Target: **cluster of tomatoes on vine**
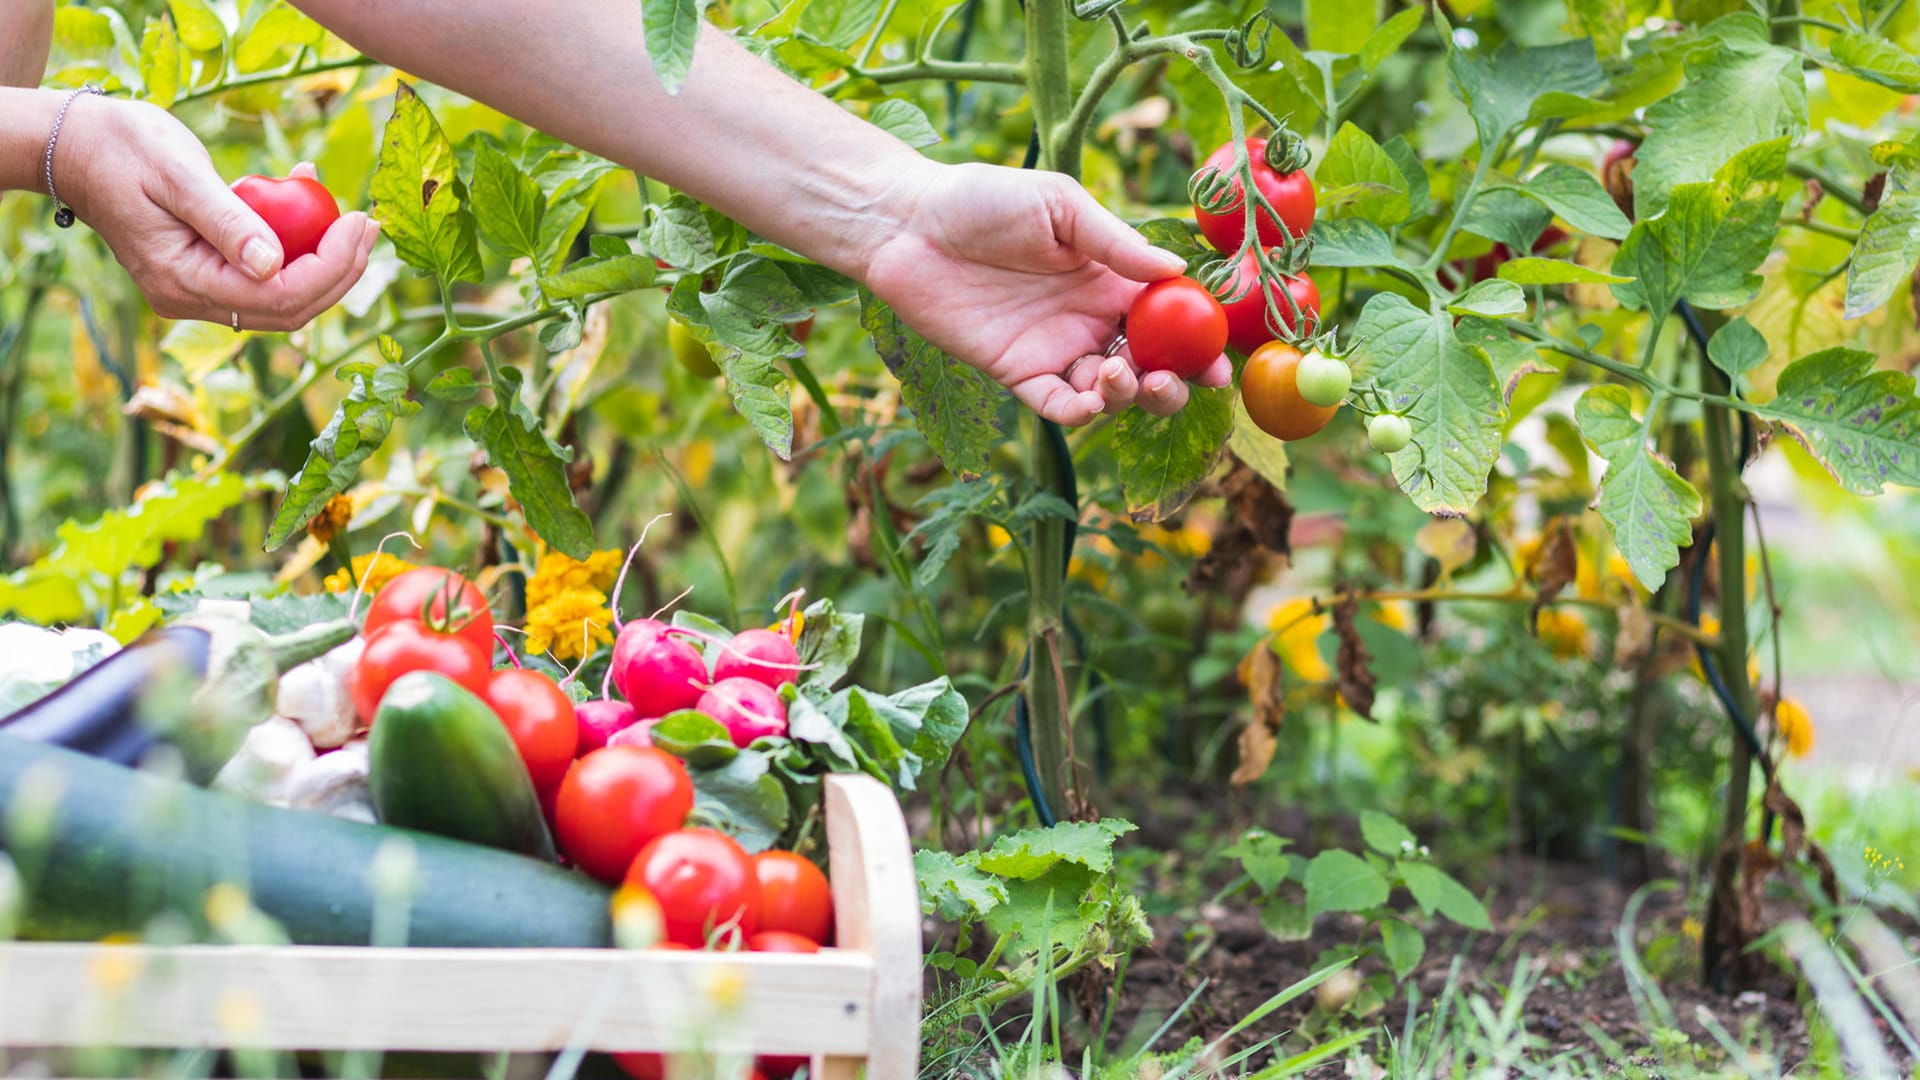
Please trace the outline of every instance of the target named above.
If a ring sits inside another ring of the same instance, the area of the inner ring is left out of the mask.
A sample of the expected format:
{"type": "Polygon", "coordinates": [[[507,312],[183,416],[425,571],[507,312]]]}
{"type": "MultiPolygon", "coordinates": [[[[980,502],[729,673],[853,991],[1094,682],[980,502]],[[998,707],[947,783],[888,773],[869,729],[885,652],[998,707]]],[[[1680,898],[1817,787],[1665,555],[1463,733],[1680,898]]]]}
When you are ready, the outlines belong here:
{"type": "MultiPolygon", "coordinates": [[[[1333,338],[1319,333],[1320,295],[1305,269],[1311,244],[1307,237],[1317,208],[1312,184],[1305,172],[1305,144],[1289,133],[1281,139],[1247,138],[1244,144],[1253,191],[1256,237],[1246,237],[1246,198],[1233,143],[1223,144],[1207,157],[1189,185],[1199,231],[1223,258],[1204,267],[1201,280],[1184,275],[1151,283],[1133,300],[1126,317],[1126,341],[1141,371],[1166,371],[1188,380],[1199,375],[1228,347],[1248,357],[1240,373],[1241,398],[1251,420],[1267,434],[1287,442],[1311,437],[1329,423],[1352,389],[1352,371],[1344,361],[1319,347],[1333,338]]],[[[1369,440],[1374,448],[1386,454],[1404,449],[1412,438],[1407,417],[1384,409],[1375,394],[1363,393],[1369,440]]]]}

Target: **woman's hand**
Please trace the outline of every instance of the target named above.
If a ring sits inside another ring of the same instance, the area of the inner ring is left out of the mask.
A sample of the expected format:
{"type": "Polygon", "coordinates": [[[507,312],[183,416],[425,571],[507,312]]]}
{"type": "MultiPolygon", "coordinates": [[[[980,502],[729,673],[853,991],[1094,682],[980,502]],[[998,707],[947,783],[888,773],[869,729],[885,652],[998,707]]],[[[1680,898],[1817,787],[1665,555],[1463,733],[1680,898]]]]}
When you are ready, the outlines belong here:
{"type": "MultiPolygon", "coordinates": [[[[862,274],[870,288],[929,342],[997,379],[1038,414],[1062,424],[1081,425],[1103,412],[1116,413],[1132,402],[1159,416],[1175,413],[1188,401],[1187,384],[1165,371],[1140,375],[1124,348],[1111,358],[1104,355],[1118,333],[1121,317],[1144,283],[1184,272],[1180,257],[1155,247],[1102,207],[1077,183],[1063,175],[972,164],[931,167],[901,185],[902,226],[875,249],[862,274]]],[[[1223,355],[1196,382],[1221,387],[1231,380],[1231,364],[1223,355]]]]}
{"type": "MultiPolygon", "coordinates": [[[[82,95],[72,103],[55,152],[54,181],[61,198],[105,240],[158,315],[172,319],[196,319],[253,330],[282,331],[296,330],[339,301],[361,276],[377,234],[377,225],[361,212],[345,214],[329,228],[317,252],[283,266],[283,249],[267,224],[229,189],[196,136],[166,111],[146,104],[82,95]]],[[[301,165],[295,174],[313,176],[311,165],[301,165]]]]}

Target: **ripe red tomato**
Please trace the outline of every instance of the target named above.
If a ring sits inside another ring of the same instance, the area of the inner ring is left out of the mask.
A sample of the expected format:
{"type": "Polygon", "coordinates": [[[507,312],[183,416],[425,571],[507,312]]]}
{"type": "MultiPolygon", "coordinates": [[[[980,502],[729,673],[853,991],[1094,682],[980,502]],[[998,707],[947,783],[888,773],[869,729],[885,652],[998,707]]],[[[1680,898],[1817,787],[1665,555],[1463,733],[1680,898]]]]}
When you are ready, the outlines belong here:
{"type": "MultiPolygon", "coordinates": [[[[1256,188],[1279,215],[1278,221],[1263,209],[1256,211],[1258,241],[1263,247],[1282,244],[1285,232],[1302,237],[1310,230],[1317,206],[1311,182],[1303,170],[1281,175],[1267,165],[1264,158],[1267,139],[1250,137],[1245,143],[1256,188]]],[[[1215,214],[1196,208],[1196,218],[1201,232],[1218,251],[1230,255],[1238,251],[1245,238],[1245,213],[1239,177],[1230,176],[1234,194],[1231,204],[1221,213],[1215,214]]],[[[1201,169],[1211,167],[1229,175],[1233,167],[1233,146],[1227,142],[1206,158],[1201,169]]]]}
{"type": "Polygon", "coordinates": [[[533,670],[509,669],[494,672],[484,698],[507,727],[538,791],[545,791],[559,784],[571,766],[578,743],[578,722],[572,701],[551,677],[533,670]]]}
{"type": "Polygon", "coordinates": [[[806,954],[814,954],[820,952],[820,944],[802,935],[786,931],[770,930],[763,930],[754,934],[748,942],[748,950],[755,952],[764,952],[806,954]]]}
{"type": "Polygon", "coordinates": [[[791,326],[790,334],[797,343],[803,344],[808,341],[814,329],[815,317],[809,316],[808,318],[791,326]]]}
{"type": "Polygon", "coordinates": [[[1338,406],[1321,407],[1312,405],[1300,396],[1296,378],[1302,355],[1294,346],[1277,341],[1264,344],[1254,352],[1243,369],[1241,387],[1243,402],[1251,419],[1266,433],[1283,440],[1305,439],[1323,429],[1338,410],[1338,406]]]}
{"type": "MultiPolygon", "coordinates": [[[[1261,345],[1276,338],[1267,318],[1266,292],[1259,284],[1258,261],[1250,249],[1227,283],[1226,296],[1244,293],[1238,299],[1223,303],[1228,325],[1228,345],[1241,353],[1250,354],[1261,345]]],[[[1286,290],[1303,316],[1316,321],[1320,310],[1320,297],[1316,286],[1308,275],[1282,277],[1286,290]]],[[[1289,331],[1300,330],[1285,304],[1278,296],[1280,317],[1289,331]]]]}
{"type": "Polygon", "coordinates": [[[609,883],[620,882],[640,850],[656,839],[680,828],[692,808],[694,795],[691,780],[681,760],[659,749],[609,745],[579,759],[562,779],[555,809],[555,836],[567,856],[591,876],[609,883]]]}
{"type": "Polygon", "coordinates": [[[349,690],[357,715],[363,724],[371,724],[386,690],[398,677],[413,671],[432,671],[443,675],[478,696],[484,697],[491,675],[487,658],[463,638],[435,632],[416,622],[396,622],[385,627],[369,638],[353,670],[349,690]]]}
{"type": "Polygon", "coordinates": [[[770,850],[754,856],[754,871],[760,894],[760,926],[763,932],[784,931],[796,934],[822,945],[827,943],[833,928],[832,897],[828,879],[812,861],[791,851],[770,850]]]}
{"type": "Polygon", "coordinates": [[[666,940],[697,947],[706,944],[713,931],[735,925],[743,937],[750,937],[758,928],[759,889],[751,858],[732,837],[713,829],[693,828],[670,832],[653,840],[634,858],[626,876],[627,884],[647,888],[661,904],[666,940]]]}
{"type": "Polygon", "coordinates": [[[1125,330],[1133,359],[1143,372],[1166,370],[1185,380],[1200,375],[1221,354],[1227,343],[1227,315],[1219,302],[1205,286],[1187,276],[1158,280],[1146,286],[1133,301],[1127,312],[1125,330]]]}
{"type": "MultiPolygon", "coordinates": [[[[665,1056],[656,1052],[623,1052],[610,1055],[618,1066],[634,1080],[664,1080],[666,1073],[665,1056]]],[[[769,1080],[756,1068],[743,1074],[741,1080],[769,1080]]]]}
{"type": "Polygon", "coordinates": [[[485,657],[492,658],[494,651],[494,622],[485,597],[477,586],[460,575],[438,567],[418,567],[396,576],[375,594],[362,626],[362,634],[370,639],[385,626],[402,621],[418,623],[443,634],[450,634],[466,640],[485,657]]]}
{"type": "Polygon", "coordinates": [[[326,231],[340,216],[338,207],[329,191],[316,180],[306,177],[293,177],[278,179],[248,175],[231,185],[235,194],[264,219],[281,243],[285,263],[289,264],[298,258],[316,252],[326,231]]]}

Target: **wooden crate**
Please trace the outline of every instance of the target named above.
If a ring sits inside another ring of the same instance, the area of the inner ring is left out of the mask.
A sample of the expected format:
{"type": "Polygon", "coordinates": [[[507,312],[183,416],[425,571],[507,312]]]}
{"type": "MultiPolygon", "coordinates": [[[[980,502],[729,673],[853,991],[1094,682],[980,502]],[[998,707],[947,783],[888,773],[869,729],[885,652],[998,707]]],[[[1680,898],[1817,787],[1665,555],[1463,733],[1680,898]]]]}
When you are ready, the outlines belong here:
{"type": "Polygon", "coordinates": [[[292,1050],[557,1051],[569,1048],[809,1055],[819,1080],[845,1080],[863,1071],[870,1080],[912,1080],[918,1069],[921,972],[919,905],[910,845],[898,801],[883,784],[861,775],[833,775],[823,782],[838,947],[810,955],[595,949],[434,949],[335,947],[160,946],[47,943],[0,944],[0,1047],[257,1047],[292,1050]]]}

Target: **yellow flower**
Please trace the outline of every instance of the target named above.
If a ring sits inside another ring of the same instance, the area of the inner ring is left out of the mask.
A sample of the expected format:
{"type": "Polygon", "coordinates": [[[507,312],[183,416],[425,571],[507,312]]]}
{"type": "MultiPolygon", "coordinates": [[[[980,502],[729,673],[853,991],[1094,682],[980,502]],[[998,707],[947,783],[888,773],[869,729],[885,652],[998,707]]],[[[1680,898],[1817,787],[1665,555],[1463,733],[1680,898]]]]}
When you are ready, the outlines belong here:
{"type": "Polygon", "coordinates": [[[1332,672],[1318,649],[1318,639],[1330,626],[1330,616],[1324,612],[1315,612],[1313,598],[1299,595],[1277,604],[1269,615],[1268,625],[1274,635],[1273,647],[1291,675],[1306,681],[1325,682],[1332,678],[1332,672]]]}
{"type": "Polygon", "coordinates": [[[1804,757],[1810,752],[1814,739],[1813,725],[1810,716],[1804,706],[1794,698],[1784,697],[1777,704],[1775,710],[1775,722],[1777,729],[1786,742],[1789,754],[1794,757],[1804,757]]]}
{"type": "Polygon", "coordinates": [[[611,912],[617,943],[624,948],[650,948],[660,941],[664,933],[662,908],[653,893],[643,886],[628,884],[616,891],[611,902],[611,912]]]}
{"type": "Polygon", "coordinates": [[[996,550],[1006,547],[1013,541],[1009,532],[999,525],[989,524],[986,528],[986,534],[990,546],[996,550]]]}
{"type": "MultiPolygon", "coordinates": [[[[1720,623],[1716,615],[1708,613],[1702,613],[1699,619],[1699,628],[1703,633],[1717,636],[1720,631],[1720,623]]],[[[1689,647],[1689,669],[1696,678],[1705,681],[1705,674],[1700,664],[1697,650],[1689,647]]],[[[1757,686],[1761,678],[1761,671],[1757,657],[1750,655],[1748,659],[1748,682],[1757,686]]]]}
{"type": "Polygon", "coordinates": [[[551,651],[556,659],[565,662],[580,660],[601,645],[609,645],[613,642],[612,617],[605,593],[587,584],[561,589],[529,609],[525,625],[527,650],[536,654],[551,651]]]}
{"type": "Polygon", "coordinates": [[[383,552],[353,557],[350,570],[341,570],[327,576],[323,582],[323,588],[330,592],[352,592],[364,579],[367,593],[371,597],[396,576],[416,568],[415,564],[383,552]]]}
{"type": "Polygon", "coordinates": [[[536,571],[528,581],[526,593],[529,608],[539,607],[568,590],[591,589],[605,594],[612,589],[623,561],[623,553],[616,549],[592,552],[585,561],[578,561],[560,552],[548,552],[540,557],[536,571]]]}
{"type": "Polygon", "coordinates": [[[1155,524],[1143,526],[1138,533],[1140,539],[1159,549],[1143,552],[1140,557],[1141,564],[1149,566],[1156,565],[1161,559],[1161,550],[1176,556],[1190,559],[1206,554],[1211,548],[1211,534],[1199,524],[1189,521],[1176,530],[1155,524]]]}
{"type": "Polygon", "coordinates": [[[1080,555],[1074,555],[1070,560],[1068,573],[1070,577],[1084,582],[1097,591],[1104,590],[1109,578],[1109,574],[1104,562],[1091,560],[1080,555]]]}
{"type": "Polygon", "coordinates": [[[1557,657],[1568,659],[1587,656],[1592,642],[1586,620],[1577,612],[1548,607],[1539,613],[1536,626],[1538,638],[1557,657]]]}
{"type": "Polygon", "coordinates": [[[781,620],[766,627],[769,631],[786,635],[793,644],[798,644],[805,628],[806,618],[803,612],[795,610],[790,618],[781,620]]]}
{"type": "Polygon", "coordinates": [[[1373,606],[1369,613],[1376,622],[1388,628],[1404,634],[1413,632],[1413,625],[1403,604],[1391,603],[1382,603],[1373,606]]]}

